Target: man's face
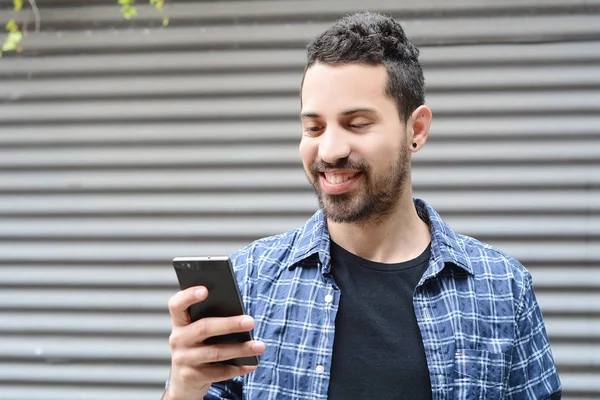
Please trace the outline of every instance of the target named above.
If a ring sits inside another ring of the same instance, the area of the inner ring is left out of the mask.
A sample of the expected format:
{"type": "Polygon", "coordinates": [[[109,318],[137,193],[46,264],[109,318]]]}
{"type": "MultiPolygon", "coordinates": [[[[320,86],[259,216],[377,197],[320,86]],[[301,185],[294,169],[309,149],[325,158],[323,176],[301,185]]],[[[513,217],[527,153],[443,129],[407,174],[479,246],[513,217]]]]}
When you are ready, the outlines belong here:
{"type": "Polygon", "coordinates": [[[395,102],[384,93],[388,74],[383,66],[373,66],[358,64],[335,66],[315,64],[306,71],[302,91],[302,108],[301,115],[303,134],[299,149],[305,171],[315,190],[319,204],[329,221],[341,223],[379,222],[392,212],[410,178],[410,160],[404,122],[401,121],[395,102]]]}

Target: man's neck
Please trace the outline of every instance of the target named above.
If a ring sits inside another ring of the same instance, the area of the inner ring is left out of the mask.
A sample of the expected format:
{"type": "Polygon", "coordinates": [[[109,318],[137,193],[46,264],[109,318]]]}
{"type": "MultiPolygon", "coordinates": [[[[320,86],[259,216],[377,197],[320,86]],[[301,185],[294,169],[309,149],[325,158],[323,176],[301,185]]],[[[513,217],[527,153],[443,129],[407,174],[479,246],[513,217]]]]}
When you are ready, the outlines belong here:
{"type": "Polygon", "coordinates": [[[383,220],[363,223],[336,223],[328,221],[328,229],[332,240],[351,253],[371,261],[386,263],[397,263],[411,260],[419,256],[427,248],[431,237],[428,225],[419,218],[412,199],[412,195],[409,190],[400,200],[395,210],[383,220]]]}

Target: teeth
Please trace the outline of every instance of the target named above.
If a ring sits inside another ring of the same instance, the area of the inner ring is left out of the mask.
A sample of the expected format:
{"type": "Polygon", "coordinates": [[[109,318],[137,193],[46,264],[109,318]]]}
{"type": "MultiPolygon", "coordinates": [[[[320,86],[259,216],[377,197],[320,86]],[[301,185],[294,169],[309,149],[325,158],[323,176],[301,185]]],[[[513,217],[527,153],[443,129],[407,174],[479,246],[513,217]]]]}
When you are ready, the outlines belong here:
{"type": "Polygon", "coordinates": [[[327,174],[326,172],[325,176],[328,182],[332,184],[340,184],[350,179],[352,177],[348,175],[341,175],[327,174]]]}

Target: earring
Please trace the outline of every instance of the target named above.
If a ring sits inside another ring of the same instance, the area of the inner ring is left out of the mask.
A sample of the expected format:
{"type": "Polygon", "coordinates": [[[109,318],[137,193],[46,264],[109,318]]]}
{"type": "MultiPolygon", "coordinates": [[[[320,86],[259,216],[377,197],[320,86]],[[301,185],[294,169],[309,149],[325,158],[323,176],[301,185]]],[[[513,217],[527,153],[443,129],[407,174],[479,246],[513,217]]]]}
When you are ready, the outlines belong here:
{"type": "Polygon", "coordinates": [[[412,146],[412,147],[416,149],[417,147],[417,143],[413,143],[412,146]]]}

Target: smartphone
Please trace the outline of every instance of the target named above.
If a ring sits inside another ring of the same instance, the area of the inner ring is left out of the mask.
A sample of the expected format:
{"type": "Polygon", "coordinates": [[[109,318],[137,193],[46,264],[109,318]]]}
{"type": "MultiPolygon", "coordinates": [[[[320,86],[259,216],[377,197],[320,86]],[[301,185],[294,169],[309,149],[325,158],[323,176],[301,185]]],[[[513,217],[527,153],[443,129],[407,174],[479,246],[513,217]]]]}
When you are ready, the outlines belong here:
{"type": "MultiPolygon", "coordinates": [[[[210,256],[208,257],[177,257],[173,259],[173,265],[179,282],[180,290],[195,286],[203,286],[207,288],[209,293],[207,299],[202,302],[191,305],[188,310],[192,322],[208,317],[228,317],[240,315],[245,315],[245,311],[229,256],[210,256]]],[[[208,338],[203,343],[208,344],[225,344],[242,343],[253,339],[252,332],[242,332],[208,338]]],[[[220,362],[216,364],[231,365],[258,365],[259,360],[257,356],[239,358],[220,362]]]]}

